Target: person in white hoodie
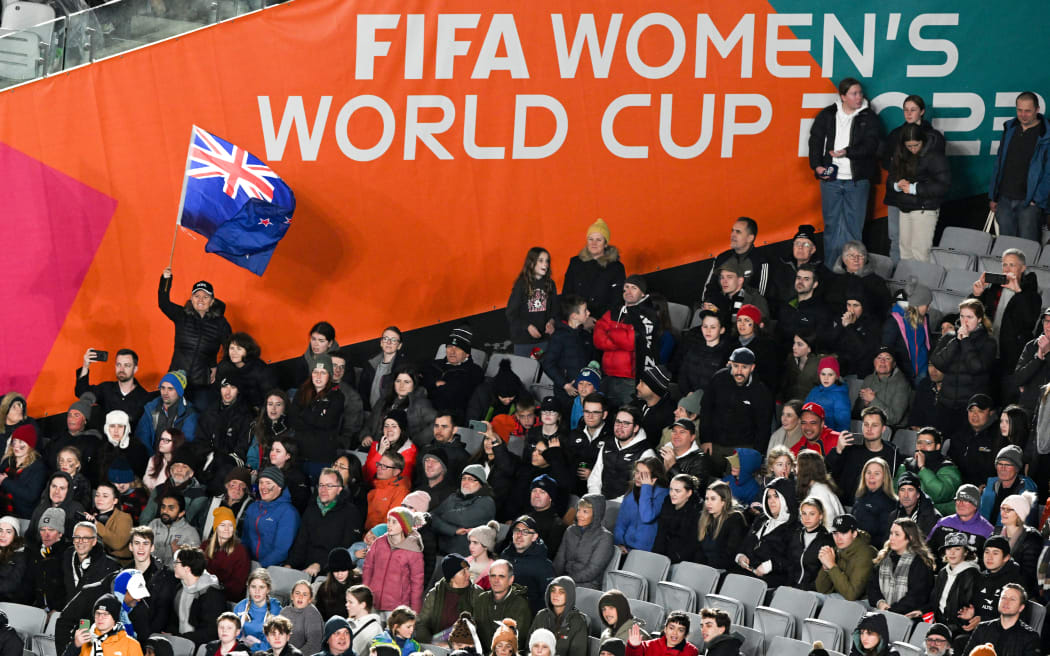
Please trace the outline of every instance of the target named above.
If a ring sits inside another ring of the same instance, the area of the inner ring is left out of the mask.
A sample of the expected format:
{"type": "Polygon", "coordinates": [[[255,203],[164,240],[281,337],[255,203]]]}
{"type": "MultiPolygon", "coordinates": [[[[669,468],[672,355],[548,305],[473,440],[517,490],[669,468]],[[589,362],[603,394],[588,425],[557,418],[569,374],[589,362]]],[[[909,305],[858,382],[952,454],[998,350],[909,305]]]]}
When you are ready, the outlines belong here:
{"type": "Polygon", "coordinates": [[[861,241],[871,184],[881,175],[877,157],[882,135],[882,128],[877,116],[870,108],[859,81],[853,78],[845,78],[838,83],[839,100],[820,111],[812,124],[809,140],[809,163],[821,184],[822,211],[825,225],[824,240],[824,263],[829,269],[839,260],[843,245],[850,240],[861,241]]]}

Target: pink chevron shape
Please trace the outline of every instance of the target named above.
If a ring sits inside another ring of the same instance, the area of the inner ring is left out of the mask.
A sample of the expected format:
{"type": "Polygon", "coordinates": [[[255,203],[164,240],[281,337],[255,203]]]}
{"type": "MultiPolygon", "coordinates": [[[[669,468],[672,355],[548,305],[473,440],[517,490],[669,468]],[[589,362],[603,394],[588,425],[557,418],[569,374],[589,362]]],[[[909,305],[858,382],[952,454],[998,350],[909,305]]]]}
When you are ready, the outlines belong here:
{"type": "Polygon", "coordinates": [[[67,316],[117,206],[116,200],[4,144],[0,144],[0,186],[4,208],[0,214],[0,305],[5,310],[0,332],[0,393],[13,390],[28,395],[67,316]]]}

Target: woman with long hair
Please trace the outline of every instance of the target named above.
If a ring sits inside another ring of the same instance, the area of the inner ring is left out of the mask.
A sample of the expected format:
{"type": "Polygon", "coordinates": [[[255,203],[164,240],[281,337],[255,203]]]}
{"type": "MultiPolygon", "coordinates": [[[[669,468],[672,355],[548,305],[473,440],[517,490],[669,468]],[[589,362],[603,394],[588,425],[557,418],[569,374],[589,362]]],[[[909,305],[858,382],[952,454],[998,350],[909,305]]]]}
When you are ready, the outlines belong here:
{"type": "Polygon", "coordinates": [[[338,445],[338,436],[344,409],[344,396],[340,390],[335,388],[332,379],[334,369],[331,355],[327,353],[318,354],[309,380],[297,390],[292,403],[292,425],[302,450],[303,466],[310,480],[315,483],[321,470],[335,458],[338,445]]]}
{"type": "Polygon", "coordinates": [[[669,494],[668,486],[669,482],[662,459],[651,455],[636,461],[627,493],[623,497],[614,532],[614,542],[622,555],[626,555],[628,550],[637,549],[652,551],[658,528],[658,521],[663,505],[669,494]]]}
{"type": "MultiPolygon", "coordinates": [[[[1028,449],[1029,441],[1030,419],[1027,411],[1021,406],[1017,404],[1010,404],[1003,409],[1000,415],[999,429],[1000,435],[1003,439],[1000,444],[1004,446],[1008,444],[1016,445],[1026,452],[1027,457],[1030,453],[1028,449]]],[[[1026,457],[1026,461],[1030,459],[1026,457]]]]}
{"type": "Polygon", "coordinates": [[[915,521],[909,518],[902,518],[894,521],[890,528],[889,536],[874,560],[874,570],[868,585],[868,602],[879,610],[887,610],[915,618],[920,617],[929,606],[929,593],[933,585],[934,557],[926,545],[915,521]]]}
{"type": "Polygon", "coordinates": [[[551,276],[551,255],[546,249],[537,246],[528,251],[522,268],[513,285],[506,309],[511,341],[514,345],[514,355],[529,357],[534,348],[545,349],[548,337],[554,331],[554,320],[557,308],[557,287],[551,276]]]}
{"type": "Polygon", "coordinates": [[[798,332],[792,336],[791,351],[786,360],[780,388],[777,395],[777,399],[802,399],[819,383],[818,364],[821,358],[816,349],[816,334],[798,332]]]}
{"type": "Polygon", "coordinates": [[[80,515],[85,512],[85,507],[75,500],[71,492],[72,486],[72,479],[67,473],[59,471],[52,474],[48,479],[43,493],[31,517],[29,526],[26,531],[25,541],[32,546],[40,545],[39,528],[39,523],[44,511],[52,507],[63,509],[65,516],[65,522],[63,535],[72,535],[72,531],[80,515]]]}
{"type": "Polygon", "coordinates": [[[324,355],[330,355],[339,349],[339,345],[336,340],[336,332],[334,326],[326,321],[320,321],[313,325],[309,332],[309,342],[301,360],[296,361],[294,379],[297,385],[309,385],[311,373],[316,367],[319,356],[324,355]]]}
{"type": "Polygon", "coordinates": [[[286,393],[282,390],[274,388],[268,392],[260,409],[257,417],[250,430],[250,437],[251,441],[246,458],[246,465],[255,472],[265,468],[272,441],[278,437],[289,437],[294,436],[288,417],[291,403],[286,393]]]}
{"type": "Polygon", "coordinates": [[[105,549],[106,553],[126,567],[133,565],[132,555],[129,546],[133,521],[130,515],[119,508],[119,493],[112,483],[102,482],[95,489],[93,508],[82,515],[88,520],[95,522],[97,534],[105,549]]]}
{"type": "Polygon", "coordinates": [[[240,384],[238,388],[240,398],[244,399],[251,408],[260,409],[265,401],[265,393],[277,386],[277,379],[261,356],[261,348],[253,337],[244,331],[231,334],[224,349],[225,354],[218,365],[214,381],[219,382],[236,373],[240,384]]]}
{"type": "Polygon", "coordinates": [[[36,449],[37,441],[37,432],[33,424],[22,424],[12,432],[0,462],[0,515],[12,515],[19,518],[27,519],[31,518],[34,508],[44,488],[47,472],[45,463],[36,449]]]}
{"type": "Polygon", "coordinates": [[[888,527],[891,515],[896,508],[897,498],[893,488],[893,480],[887,463],[884,459],[877,457],[867,461],[862,470],[855,493],[855,500],[852,511],[860,529],[867,531],[874,546],[886,541],[888,527]]]}
{"type": "Polygon", "coordinates": [[[673,564],[690,559],[697,549],[697,530],[701,508],[699,488],[700,484],[696,477],[688,474],[678,474],[671,479],[667,498],[663,504],[657,522],[657,532],[652,551],[667,556],[673,564]]]}
{"type": "Polygon", "coordinates": [[[797,492],[799,498],[815,497],[821,501],[822,505],[824,526],[830,531],[835,517],[844,513],[844,509],[839,498],[839,488],[828,472],[824,458],[821,454],[813,450],[805,449],[798,454],[797,465],[797,492]]]}
{"type": "Polygon", "coordinates": [[[951,174],[947,159],[943,151],[943,138],[931,140],[929,132],[920,125],[909,123],[901,128],[899,140],[893,148],[886,187],[885,200],[886,206],[895,208],[899,219],[899,258],[907,260],[928,261],[940,210],[940,206],[951,184],[951,174]]]}
{"type": "Polygon", "coordinates": [[[829,530],[825,527],[824,520],[825,511],[822,501],[815,497],[807,497],[801,502],[799,510],[799,524],[792,538],[790,549],[791,558],[797,565],[793,575],[793,587],[814,592],[817,575],[822,571],[822,565],[818,557],[821,549],[826,546],[834,549],[835,545],[829,530]]]}
{"type": "Polygon", "coordinates": [[[270,648],[263,629],[264,621],[272,616],[276,616],[280,614],[282,606],[278,599],[271,596],[272,590],[272,579],[266,569],[260,567],[249,575],[247,583],[247,596],[235,606],[234,611],[241,620],[241,640],[255,651],[264,651],[270,648]]]}
{"type": "Polygon", "coordinates": [[[374,441],[369,449],[368,455],[363,467],[363,471],[366,481],[371,483],[375,480],[377,464],[384,454],[391,453],[399,453],[405,461],[405,466],[402,475],[405,479],[411,481],[418,450],[416,446],[410,438],[407,414],[403,409],[390,409],[382,421],[382,431],[378,440],[374,441]]]}
{"type": "Polygon", "coordinates": [[[972,395],[980,393],[989,394],[992,390],[992,374],[997,355],[997,343],[992,334],[992,321],[986,316],[985,307],[979,299],[970,298],[960,302],[958,326],[954,330],[943,334],[930,356],[930,360],[944,376],[937,404],[948,411],[955,419],[955,426],[941,427],[947,435],[953,435],[956,429],[964,429],[967,405],[972,395]]]}
{"type": "Polygon", "coordinates": [[[150,458],[148,467],[142,479],[143,485],[152,492],[158,485],[164,484],[170,476],[170,466],[174,452],[185,444],[186,440],[185,434],[179,429],[173,427],[164,430],[158,435],[153,446],[153,454],[150,458]]]}
{"type": "Polygon", "coordinates": [[[914,385],[927,377],[931,344],[928,311],[933,301],[932,292],[913,275],[898,294],[882,329],[882,343],[891,349],[897,366],[914,385]]]}
{"type": "Polygon", "coordinates": [[[0,400],[0,448],[6,448],[6,443],[15,429],[25,424],[30,424],[37,430],[36,422],[28,416],[26,399],[19,392],[7,392],[0,400]]]}
{"type": "Polygon", "coordinates": [[[1020,566],[1021,582],[1030,597],[1037,598],[1042,592],[1037,580],[1039,561],[1044,542],[1039,530],[1025,523],[1033,508],[1038,506],[1035,492],[1026,491],[1021,494],[1015,494],[1005,497],[1000,504],[1000,524],[992,533],[1006,537],[1010,544],[1010,559],[1020,566]]]}
{"type": "Polygon", "coordinates": [[[401,410],[406,414],[407,428],[403,431],[417,446],[424,446],[430,443],[433,437],[433,423],[437,413],[426,394],[421,373],[412,365],[400,365],[394,370],[392,386],[373,409],[369,419],[362,430],[361,446],[365,448],[372,447],[375,442],[383,436],[384,422],[390,411],[401,410]]]}
{"type": "Polygon", "coordinates": [[[223,587],[227,601],[235,603],[244,598],[251,562],[251,558],[246,548],[236,534],[236,517],[231,509],[225,506],[220,506],[212,512],[214,529],[203,547],[208,570],[216,575],[223,587]]]}
{"type": "Polygon", "coordinates": [[[25,604],[30,602],[32,598],[33,586],[25,584],[30,575],[29,566],[29,557],[25,547],[23,539],[19,534],[20,529],[19,522],[14,518],[6,515],[0,518],[0,602],[25,604]]]}
{"type": "Polygon", "coordinates": [[[336,547],[329,552],[326,565],[327,576],[322,584],[318,587],[314,603],[321,615],[323,621],[327,621],[331,616],[340,615],[345,607],[345,598],[347,590],[352,584],[350,577],[351,572],[354,568],[351,554],[346,547],[336,547]]]}
{"type": "Polygon", "coordinates": [[[693,561],[723,570],[732,566],[734,557],[748,530],[747,522],[742,512],[736,508],[730,487],[725,481],[715,481],[707,487],[698,527],[698,545],[693,561]]]}
{"type": "Polygon", "coordinates": [[[303,471],[299,464],[300,441],[290,437],[282,436],[273,440],[269,452],[268,463],[280,469],[285,478],[285,489],[289,492],[293,504],[301,515],[313,498],[311,488],[303,471]]]}
{"type": "Polygon", "coordinates": [[[71,494],[73,499],[85,507],[89,506],[92,500],[92,485],[83,472],[83,464],[84,460],[80,449],[75,446],[66,446],[59,451],[56,457],[57,470],[67,473],[71,477],[72,483],[71,494]]]}
{"type": "Polygon", "coordinates": [[[396,326],[389,326],[384,328],[379,339],[379,353],[368,359],[362,368],[358,382],[358,391],[363,401],[365,410],[370,411],[379,401],[390,393],[393,388],[393,375],[406,361],[402,331],[396,326]]]}
{"type": "MultiPolygon", "coordinates": [[[[299,580],[294,584],[291,594],[291,604],[282,608],[280,616],[287,619],[291,622],[290,643],[292,647],[310,656],[320,651],[323,647],[324,620],[318,609],[313,602],[314,592],[309,582],[305,580],[299,580]]],[[[272,635],[263,623],[269,641],[273,647],[272,635]]]]}
{"type": "Polygon", "coordinates": [[[340,452],[333,462],[331,468],[336,470],[342,479],[344,487],[343,493],[359,510],[363,516],[367,515],[367,494],[370,487],[364,477],[363,464],[357,456],[347,452],[340,452]]]}

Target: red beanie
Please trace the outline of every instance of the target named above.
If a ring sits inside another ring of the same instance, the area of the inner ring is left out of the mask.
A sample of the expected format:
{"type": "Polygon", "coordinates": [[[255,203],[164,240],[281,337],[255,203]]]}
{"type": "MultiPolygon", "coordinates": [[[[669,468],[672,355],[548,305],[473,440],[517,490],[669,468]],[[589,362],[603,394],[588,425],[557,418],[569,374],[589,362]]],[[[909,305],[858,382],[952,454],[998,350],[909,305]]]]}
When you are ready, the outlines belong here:
{"type": "Polygon", "coordinates": [[[818,373],[826,368],[831,369],[835,372],[836,376],[841,376],[839,364],[837,360],[834,356],[824,356],[819,362],[818,369],[818,373]]]}
{"type": "Polygon", "coordinates": [[[35,450],[37,443],[37,433],[32,424],[23,424],[16,429],[12,434],[11,439],[17,439],[26,443],[30,448],[35,450]]]}
{"type": "Polygon", "coordinates": [[[738,318],[742,316],[750,318],[756,326],[761,324],[762,318],[761,310],[757,306],[750,304],[744,304],[739,309],[737,313],[738,318]]]}

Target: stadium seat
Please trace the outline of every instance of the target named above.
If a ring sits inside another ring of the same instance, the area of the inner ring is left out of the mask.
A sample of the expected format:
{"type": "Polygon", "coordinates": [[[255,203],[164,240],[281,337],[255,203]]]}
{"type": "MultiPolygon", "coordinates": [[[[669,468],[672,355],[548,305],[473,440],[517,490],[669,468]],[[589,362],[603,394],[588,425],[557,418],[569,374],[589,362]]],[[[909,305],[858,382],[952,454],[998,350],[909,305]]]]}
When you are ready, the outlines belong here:
{"type": "Polygon", "coordinates": [[[588,618],[588,627],[590,636],[599,636],[603,630],[604,626],[601,620],[599,605],[599,600],[604,593],[599,590],[577,586],[576,593],[576,608],[585,614],[588,618]]]}
{"type": "Polygon", "coordinates": [[[660,605],[667,611],[676,610],[681,610],[691,612],[696,611],[696,592],[687,586],[667,581],[659,581],[655,597],[660,605]]]}
{"type": "MultiPolygon", "coordinates": [[[[687,641],[699,647],[704,644],[701,629],[702,619],[700,614],[684,611],[690,620],[690,629],[687,635],[687,641]]],[[[738,630],[738,625],[732,625],[733,630],[738,630]]]]}
{"type": "Polygon", "coordinates": [[[979,230],[950,226],[945,228],[938,244],[938,248],[962,251],[982,255],[990,252],[994,238],[992,234],[979,230]]]}
{"type": "Polygon", "coordinates": [[[614,589],[620,590],[628,599],[633,599],[646,600],[648,595],[648,583],[646,578],[634,572],[625,571],[620,569],[614,569],[605,573],[603,588],[606,591],[614,589]]]}
{"type": "Polygon", "coordinates": [[[654,600],[656,593],[658,582],[666,578],[670,570],[671,562],[669,558],[661,554],[636,549],[629,551],[625,560],[620,569],[627,572],[631,572],[646,578],[646,591],[651,597],[638,597],[639,599],[654,600]]]}
{"type": "Polygon", "coordinates": [[[898,449],[904,457],[910,457],[915,453],[917,438],[917,432],[909,429],[897,429],[893,436],[893,443],[898,449]]]}
{"type": "Polygon", "coordinates": [[[822,640],[827,647],[833,647],[848,652],[847,643],[848,637],[866,611],[866,607],[858,602],[828,597],[824,602],[816,618],[806,618],[803,622],[802,639],[811,643],[816,640],[822,640]]]}
{"type": "Polygon", "coordinates": [[[615,501],[607,501],[606,508],[602,523],[605,528],[612,532],[615,530],[616,523],[622,502],[613,500],[615,501]]]}
{"type": "Polygon", "coordinates": [[[511,436],[508,441],[507,445],[508,451],[516,455],[520,458],[524,450],[525,440],[520,436],[511,436]]]}
{"type": "Polygon", "coordinates": [[[1042,266],[1028,266],[1025,272],[1032,272],[1036,277],[1040,289],[1045,289],[1050,288],[1050,269],[1042,266]]]}
{"type": "Polygon", "coordinates": [[[668,581],[684,585],[696,591],[699,596],[714,592],[717,588],[722,572],[715,568],[702,564],[686,561],[672,565],[668,581]]]}
{"type": "Polygon", "coordinates": [[[540,369],[539,362],[531,357],[519,356],[506,353],[493,354],[485,370],[485,375],[490,378],[495,376],[498,372],[499,364],[502,360],[510,360],[512,370],[518,377],[524,385],[528,386],[538,381],[540,369]]]}
{"type": "Polygon", "coordinates": [[[912,629],[912,620],[904,615],[889,611],[877,611],[884,615],[887,621],[890,639],[892,642],[901,641],[906,641],[912,629]]]}
{"type": "MultiPolygon", "coordinates": [[[[933,290],[933,302],[930,307],[935,309],[941,313],[941,316],[958,312],[958,306],[967,296],[969,292],[965,295],[939,289],[933,290]]],[[[931,320],[931,328],[934,327],[931,320]]]]}
{"type": "Polygon", "coordinates": [[[855,375],[851,374],[843,377],[848,386],[851,407],[854,404],[859,396],[859,392],[862,388],[862,381],[855,375]]]}
{"type": "Polygon", "coordinates": [[[47,621],[43,634],[43,635],[54,638],[56,629],[57,622],[61,615],[61,611],[55,611],[50,614],[47,621]]]}
{"type": "Polygon", "coordinates": [[[1028,625],[1041,635],[1046,615],[1046,607],[1039,602],[1030,599],[1026,604],[1029,610],[1030,615],[1028,625]]]}
{"type": "Polygon", "coordinates": [[[37,634],[32,637],[32,642],[33,652],[40,656],[57,656],[54,636],[50,636],[41,634],[37,634]]]}
{"type": "Polygon", "coordinates": [[[687,305],[676,303],[668,302],[668,310],[671,322],[674,327],[680,330],[686,330],[690,321],[691,311],[687,305]]]}
{"type": "Polygon", "coordinates": [[[892,644],[891,651],[896,651],[901,656],[923,656],[925,650],[906,642],[894,641],[892,644]]]}
{"type": "Polygon", "coordinates": [[[731,630],[738,633],[745,638],[740,653],[744,656],[761,656],[763,653],[763,635],[758,631],[750,627],[739,625],[734,625],[731,630]]]}
{"type": "Polygon", "coordinates": [[[447,648],[432,644],[424,644],[420,645],[423,649],[431,652],[435,656],[447,656],[451,651],[447,648]]]}
{"type": "Polygon", "coordinates": [[[720,589],[718,594],[708,594],[704,596],[704,605],[726,609],[730,614],[733,624],[744,624],[748,626],[753,626],[754,609],[763,601],[767,590],[767,583],[756,578],[738,574],[728,574],[720,589]]]}
{"type": "Polygon", "coordinates": [[[1041,246],[1039,242],[1018,237],[1012,236],[1001,236],[996,238],[989,253],[1001,258],[1003,252],[1009,248],[1016,248],[1020,250],[1025,254],[1026,262],[1030,263],[1034,263],[1038,262],[1041,250],[1041,246]]]}
{"type": "Polygon", "coordinates": [[[764,630],[766,626],[780,626],[785,618],[780,614],[785,614],[790,620],[787,627],[788,631],[780,634],[790,637],[800,636],[802,622],[807,618],[816,616],[818,610],[820,606],[820,598],[814,593],[786,586],[777,588],[769,606],[759,606],[755,609],[756,621],[755,628],[759,628],[759,619],[764,630]]]}
{"type": "Polygon", "coordinates": [[[4,611],[8,618],[8,623],[22,638],[27,646],[33,636],[44,631],[47,619],[47,614],[43,609],[28,605],[6,602],[0,602],[0,610],[4,611]]]}
{"type": "Polygon", "coordinates": [[[592,636],[588,636],[588,656],[599,656],[600,652],[600,648],[601,640],[597,637],[592,636]]]}
{"type": "Polygon", "coordinates": [[[970,294],[974,283],[979,276],[976,272],[968,270],[948,270],[940,286],[941,289],[965,295],[970,294]]]}
{"type": "Polygon", "coordinates": [[[193,656],[195,649],[195,645],[193,641],[176,635],[165,635],[164,637],[171,643],[173,650],[173,656],[193,656]]]}
{"type": "Polygon", "coordinates": [[[893,279],[905,283],[911,276],[915,276],[918,280],[931,289],[936,288],[940,286],[945,274],[945,268],[937,264],[910,260],[901,260],[898,264],[893,275],[893,279]]]}
{"type": "Polygon", "coordinates": [[[793,638],[795,630],[795,622],[792,615],[782,610],[759,606],[755,610],[754,629],[763,635],[763,648],[767,653],[775,636],[793,638]]]}
{"type": "Polygon", "coordinates": [[[1050,249],[1044,248],[1040,255],[1039,259],[1034,265],[1044,267],[1050,268],[1050,249]]]}
{"type": "Polygon", "coordinates": [[[1001,273],[1002,269],[1002,259],[997,255],[986,255],[980,256],[977,266],[977,272],[984,272],[1001,273]]]}
{"type": "Polygon", "coordinates": [[[274,565],[266,568],[272,580],[272,587],[271,594],[281,600],[282,605],[287,605],[291,598],[292,591],[297,581],[302,580],[309,581],[311,577],[304,571],[274,565]]]}
{"type": "Polygon", "coordinates": [[[974,270],[979,257],[974,253],[934,248],[930,252],[932,262],[948,269],[974,270]]]}
{"type": "Polygon", "coordinates": [[[874,271],[877,275],[885,280],[891,278],[894,268],[893,260],[890,257],[876,253],[869,252],[868,256],[868,260],[871,264],[874,271]]]}
{"type": "Polygon", "coordinates": [[[659,634],[662,629],[665,612],[663,607],[657,604],[637,599],[628,599],[630,609],[632,616],[644,622],[643,628],[651,634],[659,634]]]}
{"type": "Polygon", "coordinates": [[[776,636],[771,639],[770,645],[766,652],[769,656],[809,656],[813,644],[781,636],[776,636]]]}
{"type": "Polygon", "coordinates": [[[483,437],[478,432],[469,428],[458,427],[456,431],[464,445],[467,452],[472,456],[481,450],[483,437]]]}
{"type": "Polygon", "coordinates": [[[908,640],[910,644],[924,650],[925,648],[925,638],[932,624],[927,622],[917,622],[913,628],[908,640]]]}

